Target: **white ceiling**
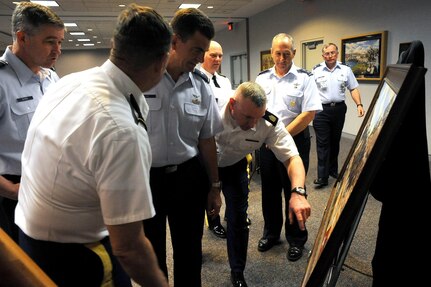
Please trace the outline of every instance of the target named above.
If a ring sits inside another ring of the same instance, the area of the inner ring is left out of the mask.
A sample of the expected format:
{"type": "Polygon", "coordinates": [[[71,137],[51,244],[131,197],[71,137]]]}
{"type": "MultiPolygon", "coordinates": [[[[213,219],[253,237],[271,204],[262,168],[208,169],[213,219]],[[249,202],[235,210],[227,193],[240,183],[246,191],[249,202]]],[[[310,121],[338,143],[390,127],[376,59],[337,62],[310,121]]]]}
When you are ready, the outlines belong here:
{"type": "MultiPolygon", "coordinates": [[[[126,4],[134,2],[141,5],[149,6],[155,9],[164,17],[169,21],[181,3],[201,3],[200,9],[211,18],[217,32],[225,28],[228,22],[236,22],[241,21],[286,0],[203,0],[199,1],[195,0],[186,1],[178,0],[147,0],[143,1],[101,0],[56,0],[60,7],[53,7],[53,10],[62,18],[64,22],[74,22],[79,26],[75,27],[68,27],[68,32],[78,31],[85,32],[85,36],[73,36],[67,33],[62,49],[104,48],[109,48],[110,44],[110,40],[117,16],[122,9],[118,4],[126,4]],[[89,38],[95,47],[83,47],[81,42],[76,41],[79,38],[89,38]],[[214,6],[211,10],[207,6],[214,6]]],[[[15,6],[12,0],[0,0],[0,52],[12,42],[10,27],[11,15],[15,6]]]]}

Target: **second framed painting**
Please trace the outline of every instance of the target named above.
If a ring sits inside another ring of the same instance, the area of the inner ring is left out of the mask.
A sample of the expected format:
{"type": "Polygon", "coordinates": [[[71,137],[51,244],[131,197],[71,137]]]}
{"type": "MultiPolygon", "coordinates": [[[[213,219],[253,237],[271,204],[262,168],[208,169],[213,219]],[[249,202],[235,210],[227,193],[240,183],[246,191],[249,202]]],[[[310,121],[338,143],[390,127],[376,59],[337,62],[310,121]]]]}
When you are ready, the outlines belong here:
{"type": "Polygon", "coordinates": [[[341,39],[341,61],[350,67],[358,80],[364,80],[379,81],[382,79],[386,66],[387,35],[388,31],[383,31],[359,35],[341,39]]]}

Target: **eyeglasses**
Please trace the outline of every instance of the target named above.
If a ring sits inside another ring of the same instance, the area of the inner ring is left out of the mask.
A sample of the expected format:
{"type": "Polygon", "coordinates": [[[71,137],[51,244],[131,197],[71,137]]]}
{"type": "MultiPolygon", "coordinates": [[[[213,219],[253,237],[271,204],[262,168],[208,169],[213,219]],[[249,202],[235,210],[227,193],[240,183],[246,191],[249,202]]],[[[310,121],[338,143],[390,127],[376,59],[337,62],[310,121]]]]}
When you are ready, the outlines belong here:
{"type": "Polygon", "coordinates": [[[331,52],[327,52],[323,53],[323,57],[324,56],[326,57],[335,55],[339,52],[335,51],[329,51],[331,52]]]}

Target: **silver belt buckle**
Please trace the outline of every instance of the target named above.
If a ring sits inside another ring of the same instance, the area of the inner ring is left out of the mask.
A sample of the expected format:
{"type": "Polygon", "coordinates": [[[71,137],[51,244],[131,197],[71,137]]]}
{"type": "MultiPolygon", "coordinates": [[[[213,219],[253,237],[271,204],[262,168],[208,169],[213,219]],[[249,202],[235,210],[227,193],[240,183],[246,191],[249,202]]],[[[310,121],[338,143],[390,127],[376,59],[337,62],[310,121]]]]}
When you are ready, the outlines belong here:
{"type": "Polygon", "coordinates": [[[331,102],[330,105],[332,107],[336,106],[336,103],[335,102],[331,102]]]}
{"type": "Polygon", "coordinates": [[[166,166],[165,169],[165,173],[172,173],[176,171],[177,171],[178,166],[176,165],[169,165],[171,166],[166,166]]]}

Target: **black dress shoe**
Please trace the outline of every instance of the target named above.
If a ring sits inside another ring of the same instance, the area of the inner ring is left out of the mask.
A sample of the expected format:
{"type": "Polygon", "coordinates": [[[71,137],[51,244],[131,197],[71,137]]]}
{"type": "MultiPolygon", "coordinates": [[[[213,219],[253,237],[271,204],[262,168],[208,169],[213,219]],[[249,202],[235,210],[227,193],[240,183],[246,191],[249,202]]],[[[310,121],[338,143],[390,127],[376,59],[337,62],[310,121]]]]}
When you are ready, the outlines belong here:
{"type": "Polygon", "coordinates": [[[209,229],[213,232],[214,236],[215,235],[220,238],[226,238],[226,231],[222,225],[217,225],[212,228],[209,229]]]}
{"type": "Polygon", "coordinates": [[[317,178],[319,179],[315,179],[313,183],[319,187],[323,187],[328,185],[328,179],[326,178],[327,179],[323,178],[317,178]]]}
{"type": "Polygon", "coordinates": [[[277,239],[275,239],[261,238],[258,243],[258,251],[263,252],[264,252],[270,249],[275,245],[279,244],[279,240],[277,239]]]}
{"type": "Polygon", "coordinates": [[[293,262],[298,260],[302,257],[303,251],[303,247],[294,246],[290,246],[287,252],[287,258],[288,260],[293,262]]]}
{"type": "Polygon", "coordinates": [[[247,283],[245,281],[243,274],[243,272],[237,272],[231,271],[231,281],[233,286],[236,287],[247,287],[247,283]]]}

